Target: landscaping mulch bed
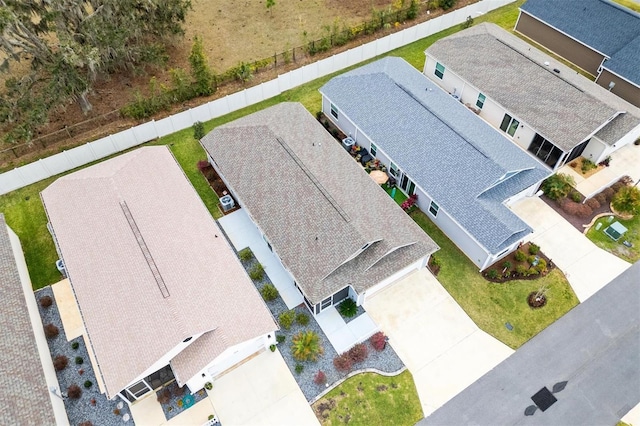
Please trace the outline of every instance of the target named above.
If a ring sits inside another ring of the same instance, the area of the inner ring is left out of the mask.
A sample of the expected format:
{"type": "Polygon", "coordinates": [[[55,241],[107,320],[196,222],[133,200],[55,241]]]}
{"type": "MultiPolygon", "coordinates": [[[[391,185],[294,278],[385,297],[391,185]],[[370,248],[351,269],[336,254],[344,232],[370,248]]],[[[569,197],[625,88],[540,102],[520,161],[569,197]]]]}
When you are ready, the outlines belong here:
{"type": "MultiPolygon", "coordinates": [[[[328,387],[347,376],[350,372],[340,372],[334,368],[333,359],[338,355],[322,330],[307,308],[302,304],[293,309],[297,313],[303,313],[309,316],[309,321],[307,325],[303,326],[295,322],[288,331],[282,327],[275,335],[285,336],[285,340],[278,344],[278,348],[286,363],[307,400],[311,401],[328,387]],[[324,352],[316,362],[310,361],[301,362],[294,359],[290,348],[294,335],[303,330],[310,330],[318,334],[324,352]],[[314,384],[314,378],[318,371],[322,371],[326,376],[326,384],[314,384]],[[296,373],[295,368],[299,364],[303,366],[302,372],[296,373]]],[[[400,370],[404,365],[389,343],[381,352],[375,351],[369,342],[364,342],[368,350],[368,356],[362,363],[354,364],[352,371],[371,368],[390,373],[400,370]]],[[[289,309],[279,295],[274,301],[265,302],[276,320],[280,314],[289,309]]],[[[265,272],[263,279],[259,281],[253,280],[259,291],[265,284],[272,284],[269,278],[265,272]]],[[[247,272],[258,262],[253,256],[249,261],[241,261],[247,272]]]]}
{"type": "Polygon", "coordinates": [[[545,195],[541,195],[541,199],[575,228],[581,232],[584,232],[586,224],[587,226],[593,219],[596,216],[604,213],[611,212],[609,204],[602,205],[597,209],[593,210],[593,214],[587,218],[582,218],[572,215],[570,215],[563,210],[558,203],[558,202],[551,199],[545,195]]]}
{"type": "MultiPolygon", "coordinates": [[[[545,276],[556,267],[552,260],[545,255],[542,251],[538,251],[535,256],[537,256],[545,261],[547,266],[545,272],[533,275],[521,275],[516,273],[515,270],[516,266],[523,265],[529,269],[530,265],[527,261],[520,262],[515,259],[516,251],[513,252],[501,259],[484,270],[482,276],[488,281],[496,283],[502,283],[515,280],[535,280],[545,276]],[[512,265],[510,271],[506,271],[507,276],[503,275],[502,270],[503,272],[505,262],[510,262],[512,265]],[[496,278],[491,278],[488,272],[492,270],[496,270],[500,275],[496,278]]],[[[530,243],[524,243],[518,250],[523,251],[527,256],[531,256],[529,252],[530,243]]]]}
{"type": "Polygon", "coordinates": [[[95,426],[133,425],[134,423],[127,404],[119,398],[108,400],[104,394],[100,393],[93,368],[91,364],[83,337],[74,338],[71,342],[67,341],[60,316],[51,287],[48,286],[35,292],[36,299],[43,325],[51,323],[58,327],[60,333],[55,337],[47,339],[52,360],[56,355],[65,355],[68,359],[68,364],[66,368],[56,373],[60,391],[63,396],[67,394],[67,390],[72,384],[76,384],[83,390],[79,399],[63,397],[65,407],[69,421],[71,425],[78,425],[89,420],[95,426]],[[53,304],[45,309],[40,305],[39,299],[47,295],[53,299],[53,304]],[[75,364],[75,357],[83,358],[82,364],[75,364]],[[127,413],[131,418],[125,423],[122,418],[127,413]],[[89,388],[85,388],[84,384],[88,379],[92,384],[89,388]],[[118,410],[117,406],[119,402],[123,402],[123,408],[118,410]],[[78,349],[71,348],[74,342],[78,343],[78,349]]]}
{"type": "Polygon", "coordinates": [[[174,381],[156,392],[156,395],[159,396],[166,392],[170,396],[168,402],[160,404],[167,420],[169,420],[188,409],[200,401],[206,398],[207,394],[204,388],[192,394],[188,390],[186,385],[180,390],[176,382],[174,381]]]}

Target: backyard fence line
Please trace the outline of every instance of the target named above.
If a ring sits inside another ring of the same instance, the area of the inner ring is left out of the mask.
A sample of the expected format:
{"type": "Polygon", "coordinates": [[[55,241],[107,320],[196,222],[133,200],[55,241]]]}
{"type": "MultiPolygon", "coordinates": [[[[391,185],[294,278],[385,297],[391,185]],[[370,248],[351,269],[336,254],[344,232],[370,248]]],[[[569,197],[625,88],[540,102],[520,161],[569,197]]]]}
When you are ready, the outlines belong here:
{"type": "Polygon", "coordinates": [[[318,61],[280,75],[274,79],[156,121],[152,120],[108,136],[36,161],[0,174],[0,195],[26,186],[164,136],[189,128],[197,121],[205,122],[271,98],[293,88],[383,54],[464,22],[468,16],[475,17],[513,2],[513,0],[482,0],[477,3],[450,12],[430,20],[318,61]]]}

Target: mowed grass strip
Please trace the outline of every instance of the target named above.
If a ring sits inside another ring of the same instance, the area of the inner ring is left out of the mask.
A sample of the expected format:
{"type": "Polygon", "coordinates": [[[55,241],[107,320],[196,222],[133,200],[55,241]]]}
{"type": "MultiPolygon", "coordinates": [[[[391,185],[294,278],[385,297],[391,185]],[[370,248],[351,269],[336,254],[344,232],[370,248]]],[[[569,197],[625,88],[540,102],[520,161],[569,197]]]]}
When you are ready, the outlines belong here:
{"type": "Polygon", "coordinates": [[[408,370],[396,376],[388,377],[373,373],[361,373],[350,378],[341,384],[315,403],[312,407],[319,421],[325,426],[346,424],[367,426],[374,425],[413,425],[424,416],[412,376],[408,370]]]}
{"type": "Polygon", "coordinates": [[[546,276],[533,280],[519,280],[498,284],[489,282],[480,275],[477,268],[439,228],[421,210],[416,210],[410,215],[416,222],[441,248],[433,255],[442,263],[437,279],[480,328],[512,348],[516,349],[577,305],[579,301],[565,276],[559,269],[555,269],[546,276]],[[528,307],[527,298],[530,293],[546,287],[547,304],[541,308],[535,309],[528,307]],[[506,327],[506,322],[514,326],[511,332],[506,327]]]}

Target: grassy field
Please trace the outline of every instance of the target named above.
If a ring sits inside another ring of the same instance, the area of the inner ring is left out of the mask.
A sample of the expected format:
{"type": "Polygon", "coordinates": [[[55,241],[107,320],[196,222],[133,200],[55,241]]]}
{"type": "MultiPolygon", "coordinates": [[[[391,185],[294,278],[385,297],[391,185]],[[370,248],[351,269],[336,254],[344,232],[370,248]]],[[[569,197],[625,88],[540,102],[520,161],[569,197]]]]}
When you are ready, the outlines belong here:
{"type": "Polygon", "coordinates": [[[359,425],[413,425],[423,417],[422,410],[413,379],[408,370],[396,376],[387,377],[372,373],[365,373],[359,374],[347,380],[316,402],[312,407],[316,415],[323,425],[336,425],[340,424],[359,425]]]}
{"type": "Polygon", "coordinates": [[[417,210],[410,215],[418,224],[441,248],[433,255],[440,261],[441,267],[437,279],[479,327],[512,348],[516,349],[578,304],[579,302],[564,274],[557,269],[536,280],[518,280],[500,284],[490,283],[479,274],[478,269],[435,225],[423,212],[417,210]],[[531,309],[527,303],[527,297],[532,291],[536,291],[544,286],[548,288],[546,295],[548,300],[546,306],[538,309],[531,309]],[[514,327],[510,332],[504,325],[508,322],[514,327]]]}
{"type": "MultiPolygon", "coordinates": [[[[38,194],[56,178],[51,178],[0,197],[0,212],[5,213],[8,223],[20,237],[34,288],[40,288],[53,283],[60,279],[60,275],[55,268],[54,264],[57,257],[51,236],[46,229],[46,217],[38,194]]],[[[156,145],[169,145],[178,161],[214,217],[219,217],[216,197],[196,168],[197,161],[206,157],[198,142],[193,139],[191,128],[159,139],[149,144],[156,145]]],[[[217,126],[283,101],[292,101],[301,102],[313,115],[321,109],[321,96],[318,89],[336,74],[314,81],[286,92],[276,97],[205,123],[205,130],[209,131],[217,126]]],[[[435,41],[461,29],[457,26],[390,52],[390,55],[401,56],[420,69],[424,60],[424,50],[435,41]]],[[[481,16],[475,22],[488,20],[495,22],[506,28],[512,28],[517,17],[517,9],[523,0],[519,1],[481,16]]]]}
{"type": "Polygon", "coordinates": [[[616,218],[613,222],[618,221],[629,230],[618,241],[614,241],[603,232],[609,225],[608,217],[604,217],[597,220],[591,228],[587,232],[587,237],[599,247],[631,263],[640,260],[640,216],[636,216],[629,220],[625,220],[616,218]],[[632,248],[626,247],[621,243],[626,240],[633,244],[632,248]],[[601,223],[601,228],[596,230],[597,223],[601,223]]]}

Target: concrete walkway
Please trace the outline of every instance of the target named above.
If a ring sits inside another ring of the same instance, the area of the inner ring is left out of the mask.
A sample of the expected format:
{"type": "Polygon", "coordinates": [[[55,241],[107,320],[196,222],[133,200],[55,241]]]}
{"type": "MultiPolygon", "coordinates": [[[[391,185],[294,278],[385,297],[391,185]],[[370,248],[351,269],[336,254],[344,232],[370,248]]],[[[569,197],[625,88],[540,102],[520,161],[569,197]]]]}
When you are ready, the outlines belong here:
{"type": "Polygon", "coordinates": [[[228,425],[313,425],[319,424],[312,410],[278,350],[274,352],[266,351],[215,380],[213,384],[213,389],[208,392],[221,424],[228,425]]]}
{"type": "Polygon", "coordinates": [[[430,414],[513,353],[513,350],[478,328],[442,286],[428,270],[422,269],[411,274],[386,288],[365,301],[367,311],[389,338],[390,343],[412,374],[415,382],[425,417],[430,414]]]}
{"type": "Polygon", "coordinates": [[[629,267],[631,264],[599,248],[538,197],[528,197],[515,204],[512,209],[517,215],[533,228],[535,232],[529,236],[530,240],[540,246],[542,250],[564,273],[581,303],[588,298],[629,267]]]}
{"type": "Polygon", "coordinates": [[[592,175],[586,179],[567,164],[557,172],[567,174],[573,177],[576,183],[576,189],[585,196],[589,197],[600,191],[603,187],[611,185],[621,177],[628,174],[636,183],[640,178],[640,146],[636,146],[631,143],[614,152],[611,156],[610,166],[603,169],[592,175]]]}
{"type": "Polygon", "coordinates": [[[356,318],[348,323],[346,323],[335,307],[331,306],[316,316],[316,320],[338,354],[342,353],[349,349],[356,344],[365,340],[378,331],[378,327],[376,324],[366,312],[356,318]]]}
{"type": "Polygon", "coordinates": [[[277,257],[269,248],[263,238],[261,233],[247,214],[245,209],[240,209],[219,219],[218,222],[231,241],[235,249],[239,251],[247,247],[251,249],[255,257],[262,265],[265,271],[273,284],[278,290],[289,310],[303,303],[303,296],[295,287],[294,282],[290,274],[286,271],[277,257]]]}

